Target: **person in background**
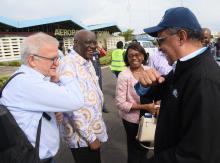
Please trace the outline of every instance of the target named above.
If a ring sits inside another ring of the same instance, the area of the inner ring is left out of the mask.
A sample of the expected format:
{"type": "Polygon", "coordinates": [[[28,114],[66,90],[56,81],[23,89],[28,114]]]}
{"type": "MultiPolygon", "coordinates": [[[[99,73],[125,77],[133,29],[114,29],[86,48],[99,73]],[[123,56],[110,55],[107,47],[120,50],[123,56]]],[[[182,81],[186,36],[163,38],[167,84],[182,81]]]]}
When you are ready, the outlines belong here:
{"type": "Polygon", "coordinates": [[[203,36],[204,37],[202,41],[203,46],[205,47],[206,46],[207,47],[211,42],[211,36],[212,38],[211,34],[211,30],[208,28],[202,28],[203,36]]]}
{"type": "Polygon", "coordinates": [[[158,71],[161,75],[165,75],[169,73],[172,69],[172,65],[171,67],[168,63],[168,61],[165,54],[160,51],[155,52],[154,54],[149,56],[148,60],[148,64],[147,64],[148,66],[153,68],[158,71]]]}
{"type": "Polygon", "coordinates": [[[219,61],[220,61],[220,36],[217,40],[216,44],[215,42],[216,54],[216,60],[219,61]]]}
{"type": "Polygon", "coordinates": [[[158,109],[154,103],[150,102],[147,104],[140,104],[140,98],[135,91],[134,86],[137,82],[141,76],[145,69],[146,71],[150,67],[142,65],[147,61],[148,56],[144,49],[140,44],[136,43],[131,43],[128,47],[125,53],[125,63],[127,68],[120,73],[117,80],[116,89],[116,105],[119,111],[119,114],[122,119],[124,127],[126,132],[127,138],[127,163],[141,163],[146,157],[148,150],[142,147],[136,139],[136,137],[138,130],[140,115],[140,111],[146,111],[151,113],[155,115],[158,109]]]}
{"type": "MultiPolygon", "coordinates": [[[[94,52],[92,62],[96,72],[97,78],[98,76],[99,85],[102,91],[102,72],[100,62],[100,58],[101,56],[105,56],[107,53],[104,49],[98,46],[96,51],[94,52]]],[[[104,113],[108,113],[109,112],[106,107],[104,103],[103,106],[102,110],[104,113]]]]}
{"type": "Polygon", "coordinates": [[[132,43],[136,43],[140,44],[140,41],[139,43],[137,39],[134,39],[130,42],[132,43]]]}
{"type": "Polygon", "coordinates": [[[211,52],[211,54],[212,54],[215,59],[216,57],[216,50],[214,46],[212,45],[211,41],[212,35],[211,34],[211,30],[208,28],[202,28],[203,36],[203,38],[202,43],[204,47],[206,47],[210,48],[211,52]]]}
{"type": "Polygon", "coordinates": [[[59,149],[60,139],[54,112],[61,112],[77,110],[84,105],[83,95],[80,89],[78,81],[74,79],[69,80],[65,78],[58,78],[56,70],[59,64],[58,47],[58,42],[55,38],[43,33],[37,33],[24,39],[23,43],[21,45],[21,58],[22,66],[14,73],[23,72],[12,79],[4,89],[2,93],[2,98],[0,99],[0,103],[6,106],[13,116],[21,129],[22,129],[33,146],[35,146],[36,135],[39,122],[43,114],[48,116],[43,116],[41,130],[39,151],[39,155],[42,163],[50,163],[55,162],[53,158],[59,149]],[[55,82],[59,82],[59,84],[53,83],[55,82]]]}
{"type": "Polygon", "coordinates": [[[108,138],[105,124],[102,117],[102,109],[104,100],[102,91],[101,91],[96,73],[94,68],[92,64],[93,55],[96,50],[97,46],[96,36],[93,32],[86,30],[80,30],[75,34],[74,39],[74,50],[69,54],[62,59],[60,64],[59,73],[61,77],[69,79],[77,79],[80,84],[80,88],[84,96],[84,100],[85,104],[79,110],[67,113],[64,114],[64,119],[63,123],[64,127],[64,135],[75,159],[76,163],[101,163],[100,150],[102,142],[106,142],[108,138]]]}
{"type": "Polygon", "coordinates": [[[137,39],[133,39],[131,43],[138,43],[137,39]]]}
{"type": "Polygon", "coordinates": [[[124,60],[124,56],[123,43],[124,42],[120,41],[118,43],[117,41],[116,47],[117,45],[117,49],[112,52],[111,59],[112,59],[110,69],[111,67],[111,71],[116,75],[117,78],[118,76],[118,74],[126,68],[125,65],[124,60]]]}
{"type": "Polygon", "coordinates": [[[67,54],[70,54],[72,50],[69,48],[68,47],[67,54]]]}
{"type": "Polygon", "coordinates": [[[60,58],[63,58],[65,53],[65,51],[64,47],[63,42],[59,42],[58,50],[58,54],[60,58]]]}
{"type": "Polygon", "coordinates": [[[168,58],[169,64],[173,65],[173,70],[167,76],[163,77],[154,69],[150,69],[145,71],[139,80],[140,83],[134,86],[139,95],[145,95],[153,99],[161,99],[160,112],[157,122],[157,126],[155,136],[154,156],[149,162],[154,163],[216,163],[220,162],[220,157],[218,151],[220,151],[220,144],[219,140],[220,134],[219,127],[220,129],[220,102],[219,98],[220,94],[220,69],[210,52],[209,48],[203,47],[202,43],[203,35],[201,27],[195,15],[188,8],[180,7],[167,9],[159,24],[153,27],[144,29],[145,32],[157,39],[160,49],[168,58]]]}

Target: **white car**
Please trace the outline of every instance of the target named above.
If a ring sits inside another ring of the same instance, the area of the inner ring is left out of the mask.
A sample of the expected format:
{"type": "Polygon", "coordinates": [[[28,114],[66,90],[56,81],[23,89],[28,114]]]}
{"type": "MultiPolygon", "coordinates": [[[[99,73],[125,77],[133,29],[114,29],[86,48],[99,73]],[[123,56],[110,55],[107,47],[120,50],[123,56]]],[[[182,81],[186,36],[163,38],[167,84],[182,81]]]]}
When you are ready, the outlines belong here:
{"type": "MultiPolygon", "coordinates": [[[[158,50],[158,49],[151,41],[147,41],[139,40],[138,41],[140,44],[145,50],[145,51],[149,53],[149,55],[151,55],[155,54],[158,50]]],[[[124,49],[127,49],[128,45],[132,42],[130,41],[126,42],[125,43],[124,49]]]]}

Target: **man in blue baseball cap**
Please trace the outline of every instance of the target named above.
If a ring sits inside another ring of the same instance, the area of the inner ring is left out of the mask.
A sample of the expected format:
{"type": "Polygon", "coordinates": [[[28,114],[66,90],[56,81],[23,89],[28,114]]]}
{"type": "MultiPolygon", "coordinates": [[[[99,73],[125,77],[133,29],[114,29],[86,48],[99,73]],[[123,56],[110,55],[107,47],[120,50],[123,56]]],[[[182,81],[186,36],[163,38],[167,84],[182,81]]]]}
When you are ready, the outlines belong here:
{"type": "Polygon", "coordinates": [[[162,19],[158,25],[156,26],[144,29],[144,33],[145,32],[154,37],[158,35],[158,32],[164,29],[173,27],[178,28],[183,28],[190,29],[196,31],[200,31],[202,30],[200,25],[196,17],[188,8],[182,7],[177,7],[175,8],[167,9],[162,19]]]}
{"type": "Polygon", "coordinates": [[[173,64],[173,70],[166,76],[161,76],[156,70],[152,69],[145,71],[139,81],[135,86],[136,90],[142,97],[149,98],[155,100],[161,100],[160,112],[157,123],[157,127],[155,135],[155,146],[154,150],[155,154],[151,161],[155,163],[220,163],[220,157],[219,153],[220,149],[220,143],[219,139],[220,135],[220,102],[219,98],[220,94],[220,69],[213,57],[208,47],[203,47],[202,42],[203,36],[200,24],[194,14],[188,8],[182,7],[175,7],[167,10],[160,23],[154,27],[144,29],[145,32],[157,39],[161,51],[166,54],[170,64],[173,64]]]}

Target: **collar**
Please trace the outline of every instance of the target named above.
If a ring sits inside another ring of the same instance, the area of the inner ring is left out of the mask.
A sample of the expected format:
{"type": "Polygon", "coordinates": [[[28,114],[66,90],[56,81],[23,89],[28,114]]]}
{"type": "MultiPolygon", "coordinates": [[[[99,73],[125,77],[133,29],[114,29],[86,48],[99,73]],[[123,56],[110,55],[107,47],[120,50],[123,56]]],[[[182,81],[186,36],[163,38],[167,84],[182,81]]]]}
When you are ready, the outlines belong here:
{"type": "MultiPolygon", "coordinates": [[[[188,55],[179,59],[181,61],[186,61],[191,59],[201,54],[208,49],[206,48],[208,47],[205,47],[201,48],[197,50],[192,53],[191,53],[188,55]]],[[[175,72],[177,61],[175,61],[172,66],[173,72],[175,72]]]]}
{"type": "Polygon", "coordinates": [[[172,68],[173,72],[175,72],[177,61],[176,61],[172,64],[172,68]]]}
{"type": "Polygon", "coordinates": [[[37,77],[42,78],[44,80],[49,80],[46,78],[50,78],[48,77],[47,77],[42,74],[38,71],[34,69],[27,65],[22,64],[21,66],[16,73],[19,72],[24,72],[26,74],[30,74],[37,77]]]}
{"type": "Polygon", "coordinates": [[[70,54],[70,55],[75,57],[76,58],[76,62],[80,64],[81,65],[87,66],[91,64],[91,63],[90,59],[89,61],[85,59],[76,52],[77,51],[72,50],[70,54]]]}
{"type": "Polygon", "coordinates": [[[208,47],[204,47],[202,48],[201,48],[197,50],[192,53],[190,53],[190,54],[183,57],[178,60],[182,61],[186,61],[197,56],[198,55],[203,53],[207,48],[208,47]]]}
{"type": "Polygon", "coordinates": [[[174,72],[174,76],[176,76],[173,78],[177,79],[180,76],[191,67],[197,64],[201,61],[202,58],[211,57],[213,57],[210,54],[210,50],[205,47],[206,48],[202,48],[197,51],[195,52],[197,53],[191,53],[192,55],[188,59],[184,61],[178,60],[176,63],[176,67],[174,72]]]}

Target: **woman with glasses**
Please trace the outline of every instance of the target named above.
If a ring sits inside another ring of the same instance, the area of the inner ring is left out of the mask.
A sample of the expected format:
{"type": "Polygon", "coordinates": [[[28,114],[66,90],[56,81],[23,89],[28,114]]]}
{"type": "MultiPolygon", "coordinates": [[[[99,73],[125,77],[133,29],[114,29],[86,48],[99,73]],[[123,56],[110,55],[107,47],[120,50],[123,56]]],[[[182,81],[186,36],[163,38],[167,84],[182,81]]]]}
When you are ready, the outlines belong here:
{"type": "Polygon", "coordinates": [[[145,70],[149,69],[149,67],[143,65],[146,61],[148,59],[148,55],[140,44],[136,43],[131,43],[128,47],[126,51],[124,60],[127,68],[119,74],[116,87],[116,104],[119,111],[119,114],[122,119],[125,129],[127,137],[127,152],[128,158],[127,163],[139,163],[146,159],[145,158],[147,153],[146,149],[140,146],[140,145],[135,138],[137,134],[140,116],[140,111],[146,111],[151,113],[155,115],[157,111],[155,103],[144,104],[140,104],[140,98],[134,90],[134,86],[138,81],[140,77],[145,70]]]}

